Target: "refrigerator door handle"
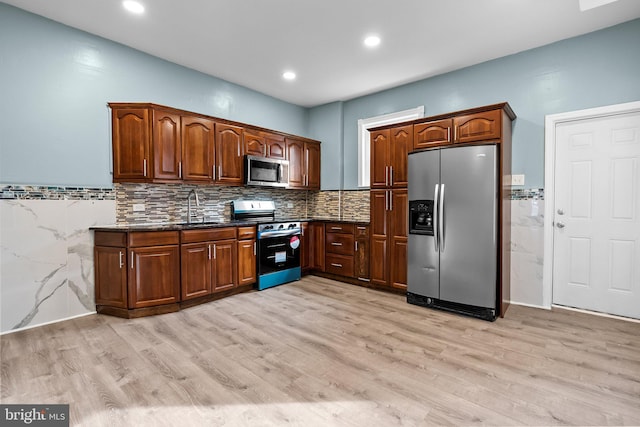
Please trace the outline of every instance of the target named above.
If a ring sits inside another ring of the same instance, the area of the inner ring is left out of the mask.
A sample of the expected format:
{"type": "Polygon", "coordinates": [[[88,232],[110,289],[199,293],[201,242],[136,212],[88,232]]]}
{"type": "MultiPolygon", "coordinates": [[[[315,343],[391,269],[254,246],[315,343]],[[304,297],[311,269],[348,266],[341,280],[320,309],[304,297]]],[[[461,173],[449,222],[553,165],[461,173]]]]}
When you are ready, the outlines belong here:
{"type": "Polygon", "coordinates": [[[438,212],[439,184],[435,184],[434,191],[434,201],[433,214],[434,222],[433,226],[434,234],[434,247],[436,252],[439,252],[438,231],[438,226],[439,222],[438,217],[438,212]]]}
{"type": "Polygon", "coordinates": [[[441,184],[440,193],[439,211],[439,215],[438,226],[439,226],[440,252],[444,252],[445,240],[445,207],[445,184],[441,184]]]}

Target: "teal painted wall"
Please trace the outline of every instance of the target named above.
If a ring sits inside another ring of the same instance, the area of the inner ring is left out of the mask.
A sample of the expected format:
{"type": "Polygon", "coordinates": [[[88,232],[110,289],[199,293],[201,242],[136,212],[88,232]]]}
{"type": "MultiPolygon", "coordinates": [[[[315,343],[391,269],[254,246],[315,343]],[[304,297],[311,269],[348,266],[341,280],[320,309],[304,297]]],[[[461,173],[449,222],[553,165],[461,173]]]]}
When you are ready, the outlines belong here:
{"type": "Polygon", "coordinates": [[[542,187],[544,172],[544,115],[630,101],[640,100],[640,19],[610,28],[352,100],[333,103],[309,109],[287,103],[237,85],[183,67],[0,3],[0,183],[93,186],[111,186],[110,118],[106,102],[153,102],[322,140],[322,190],[357,189],[357,120],[424,105],[427,116],[508,100],[519,118],[514,123],[513,172],[526,174],[526,188],[542,187]]]}
{"type": "Polygon", "coordinates": [[[343,102],[335,102],[315,108],[309,118],[309,133],[316,139],[321,141],[322,156],[321,163],[321,190],[334,190],[341,189],[344,175],[344,164],[342,160],[344,156],[343,135],[343,102]]]}
{"type": "Polygon", "coordinates": [[[309,120],[308,109],[284,102],[240,86],[177,65],[4,4],[0,4],[0,183],[88,186],[111,186],[110,117],[106,102],[152,102],[305,136],[309,120]]]}
{"type": "MultiPolygon", "coordinates": [[[[544,115],[640,100],[640,19],[620,25],[438,76],[344,102],[343,158],[339,160],[335,153],[323,150],[322,162],[331,164],[342,163],[344,174],[343,189],[357,189],[357,120],[424,105],[427,116],[506,101],[510,103],[518,117],[513,126],[513,173],[526,175],[524,188],[538,188],[544,186],[544,115]]],[[[323,107],[316,107],[309,113],[313,119],[323,107]]]]}

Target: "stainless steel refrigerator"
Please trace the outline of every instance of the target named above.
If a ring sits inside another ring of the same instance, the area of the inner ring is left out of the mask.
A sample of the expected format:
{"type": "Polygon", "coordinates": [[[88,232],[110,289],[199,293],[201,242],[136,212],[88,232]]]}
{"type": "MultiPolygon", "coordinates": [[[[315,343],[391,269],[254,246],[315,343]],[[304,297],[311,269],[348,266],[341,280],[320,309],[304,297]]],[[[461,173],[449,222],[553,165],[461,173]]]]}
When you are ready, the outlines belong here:
{"type": "Polygon", "coordinates": [[[497,309],[499,214],[499,176],[498,147],[494,145],[478,145],[436,149],[409,154],[408,167],[409,226],[408,245],[408,288],[407,299],[409,303],[459,312],[488,320],[495,320],[497,309]]]}

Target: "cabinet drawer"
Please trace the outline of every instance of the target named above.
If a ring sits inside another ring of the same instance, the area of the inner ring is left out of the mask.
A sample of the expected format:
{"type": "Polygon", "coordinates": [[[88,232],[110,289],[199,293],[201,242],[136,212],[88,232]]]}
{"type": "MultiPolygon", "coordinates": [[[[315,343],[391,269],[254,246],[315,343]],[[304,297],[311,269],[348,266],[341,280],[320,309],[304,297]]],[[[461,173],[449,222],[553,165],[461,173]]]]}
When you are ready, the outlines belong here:
{"type": "Polygon", "coordinates": [[[347,255],[354,255],[354,238],[353,234],[330,233],[326,233],[326,252],[329,253],[347,255]]]}
{"type": "Polygon", "coordinates": [[[355,228],[355,235],[356,239],[361,237],[368,238],[369,236],[369,226],[363,225],[356,225],[355,228]]]}
{"type": "Polygon", "coordinates": [[[95,231],[94,238],[94,246],[120,247],[125,247],[127,242],[126,238],[127,234],[126,232],[95,231]]]}
{"type": "Polygon", "coordinates": [[[146,231],[144,232],[133,232],[129,233],[129,247],[135,247],[156,246],[163,245],[173,245],[179,243],[179,231],[146,231]]]}
{"type": "Polygon", "coordinates": [[[327,223],[326,225],[326,229],[327,233],[346,233],[353,234],[354,230],[354,225],[352,224],[338,223],[327,223]]]}
{"type": "Polygon", "coordinates": [[[215,228],[192,230],[185,230],[181,232],[182,243],[188,243],[210,241],[228,239],[236,239],[236,227],[227,227],[225,228],[215,228]]]}
{"type": "Polygon", "coordinates": [[[325,264],[326,262],[325,272],[350,277],[354,277],[354,260],[353,256],[340,255],[334,254],[326,254],[325,264]]]}
{"type": "Polygon", "coordinates": [[[237,230],[237,236],[238,240],[249,239],[254,239],[256,236],[256,228],[255,226],[252,226],[248,227],[238,227],[237,230]]]}

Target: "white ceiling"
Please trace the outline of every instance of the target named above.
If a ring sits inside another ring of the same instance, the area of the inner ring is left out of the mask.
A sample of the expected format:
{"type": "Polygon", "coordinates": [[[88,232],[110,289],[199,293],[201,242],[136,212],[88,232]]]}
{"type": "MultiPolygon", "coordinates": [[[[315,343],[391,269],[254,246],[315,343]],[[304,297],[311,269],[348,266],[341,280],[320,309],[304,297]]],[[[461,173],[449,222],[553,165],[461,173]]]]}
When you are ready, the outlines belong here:
{"type": "Polygon", "coordinates": [[[4,2],[185,66],[302,106],[314,106],[338,100],[346,100],[600,29],[640,17],[640,0],[619,0],[581,13],[578,0],[237,0],[141,0],[147,9],[143,15],[135,16],[123,10],[120,0],[2,0],[4,2]],[[366,49],[361,41],[370,33],[378,34],[383,40],[377,49],[366,49]],[[281,76],[286,69],[294,70],[298,76],[295,81],[284,81],[281,76]]]}

